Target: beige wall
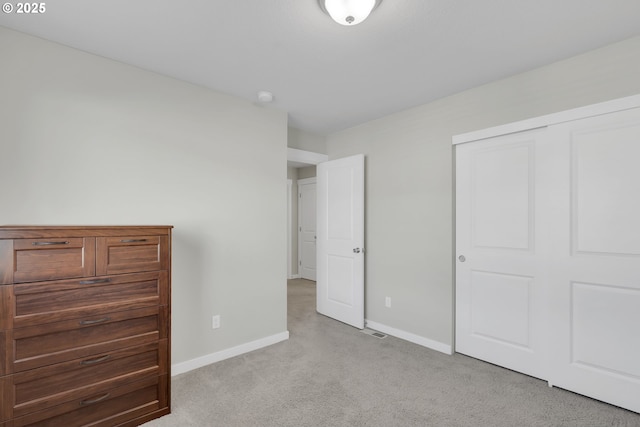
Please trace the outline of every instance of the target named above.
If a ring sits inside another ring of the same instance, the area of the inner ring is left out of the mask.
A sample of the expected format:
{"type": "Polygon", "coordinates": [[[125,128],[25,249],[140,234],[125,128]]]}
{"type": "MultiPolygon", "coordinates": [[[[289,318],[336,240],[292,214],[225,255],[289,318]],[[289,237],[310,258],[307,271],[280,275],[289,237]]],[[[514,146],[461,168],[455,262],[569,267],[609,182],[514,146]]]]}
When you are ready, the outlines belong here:
{"type": "Polygon", "coordinates": [[[314,165],[298,169],[298,179],[305,179],[309,178],[316,177],[316,166],[314,165]]]}
{"type": "Polygon", "coordinates": [[[286,332],[286,199],[287,113],[256,107],[252,103],[12,31],[0,28],[0,224],[174,224],[173,261],[173,363],[178,363],[274,335],[286,332]],[[211,315],[221,314],[221,329],[211,330],[211,315]]]}
{"type": "Polygon", "coordinates": [[[327,154],[334,159],[358,153],[366,154],[366,318],[370,320],[444,344],[453,344],[453,153],[451,137],[457,134],[640,93],[640,36],[538,69],[489,84],[327,136],[327,154]],[[392,297],[392,308],[384,308],[385,296],[392,297]]]}
{"type": "Polygon", "coordinates": [[[452,135],[615,98],[640,93],[640,38],[635,38],[558,63],[471,90],[325,137],[287,128],[286,113],[257,107],[249,102],[21,34],[0,28],[0,224],[174,224],[173,256],[173,363],[178,363],[286,331],[285,240],[286,215],[286,147],[326,153],[333,159],[360,152],[367,155],[367,285],[366,316],[371,320],[446,344],[452,343],[453,279],[452,135]],[[212,314],[222,314],[222,328],[213,332],[210,327],[212,314]],[[384,308],[384,296],[392,296],[392,308],[384,308]]]}
{"type": "Polygon", "coordinates": [[[326,154],[326,138],[325,136],[305,131],[295,128],[289,127],[288,132],[288,140],[287,145],[288,147],[317,153],[326,154]]]}

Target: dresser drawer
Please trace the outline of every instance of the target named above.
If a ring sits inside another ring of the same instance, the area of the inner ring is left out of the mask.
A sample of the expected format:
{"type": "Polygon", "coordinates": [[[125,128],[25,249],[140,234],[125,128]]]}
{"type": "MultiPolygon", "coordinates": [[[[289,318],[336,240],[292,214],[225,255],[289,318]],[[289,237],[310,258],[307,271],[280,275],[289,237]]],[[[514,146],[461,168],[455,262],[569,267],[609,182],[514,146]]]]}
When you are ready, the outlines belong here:
{"type": "Polygon", "coordinates": [[[51,323],[71,318],[86,317],[93,317],[116,311],[168,304],[168,275],[166,271],[137,274],[129,274],[106,277],[100,277],[60,281],[31,283],[14,285],[14,328],[18,328],[46,323],[51,323]]]}
{"type": "Polygon", "coordinates": [[[166,373],[166,339],[162,341],[103,354],[94,355],[87,358],[78,359],[23,372],[12,376],[12,389],[14,405],[13,416],[17,417],[63,403],[70,400],[75,400],[83,397],[88,393],[94,393],[93,389],[97,383],[102,389],[118,387],[137,380],[166,373]]]}
{"type": "Polygon", "coordinates": [[[106,275],[145,271],[166,270],[169,250],[168,243],[169,241],[167,236],[122,236],[118,237],[97,237],[96,275],[106,275]]]}
{"type": "Polygon", "coordinates": [[[48,365],[108,352],[118,349],[147,343],[166,338],[168,310],[164,305],[139,309],[110,313],[24,328],[14,329],[12,338],[13,373],[48,365]]]}
{"type": "Polygon", "coordinates": [[[94,427],[111,427],[125,423],[130,420],[168,407],[166,390],[167,376],[155,376],[112,389],[102,390],[97,389],[80,398],[47,409],[14,419],[14,427],[76,427],[90,425],[94,427]]]}
{"type": "Polygon", "coordinates": [[[13,262],[14,266],[13,277],[13,283],[91,276],[95,275],[95,237],[78,237],[66,238],[25,239],[14,239],[13,244],[13,262]]]}

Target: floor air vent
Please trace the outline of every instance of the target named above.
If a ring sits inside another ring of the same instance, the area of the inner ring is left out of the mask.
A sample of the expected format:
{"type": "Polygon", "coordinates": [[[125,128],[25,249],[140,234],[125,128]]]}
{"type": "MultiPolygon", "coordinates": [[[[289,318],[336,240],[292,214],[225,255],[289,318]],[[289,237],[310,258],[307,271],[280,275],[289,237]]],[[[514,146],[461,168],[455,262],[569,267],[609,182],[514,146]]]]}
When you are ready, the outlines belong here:
{"type": "Polygon", "coordinates": [[[377,338],[382,339],[387,337],[387,335],[380,332],[369,329],[363,329],[362,332],[369,335],[373,336],[377,338]]]}

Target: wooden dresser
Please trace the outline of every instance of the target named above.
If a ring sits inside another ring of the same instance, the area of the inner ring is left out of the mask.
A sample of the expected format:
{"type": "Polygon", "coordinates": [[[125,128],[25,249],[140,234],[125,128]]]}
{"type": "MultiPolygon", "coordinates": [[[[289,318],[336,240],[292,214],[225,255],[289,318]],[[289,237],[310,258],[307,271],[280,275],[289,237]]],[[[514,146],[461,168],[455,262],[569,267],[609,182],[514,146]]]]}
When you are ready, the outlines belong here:
{"type": "Polygon", "coordinates": [[[45,426],[49,427],[96,426],[136,426],[170,412],[170,324],[171,226],[2,226],[0,232],[0,427],[45,426]]]}

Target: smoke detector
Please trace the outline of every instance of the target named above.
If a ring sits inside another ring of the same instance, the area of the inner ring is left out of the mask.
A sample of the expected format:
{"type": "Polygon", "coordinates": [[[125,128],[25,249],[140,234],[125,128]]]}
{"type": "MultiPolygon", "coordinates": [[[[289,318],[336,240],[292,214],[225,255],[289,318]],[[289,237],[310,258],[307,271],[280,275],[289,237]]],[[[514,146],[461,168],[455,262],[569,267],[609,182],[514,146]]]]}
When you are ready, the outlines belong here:
{"type": "Polygon", "coordinates": [[[270,103],[273,101],[274,97],[272,93],[268,91],[259,91],[257,94],[258,101],[261,103],[270,103]]]}

